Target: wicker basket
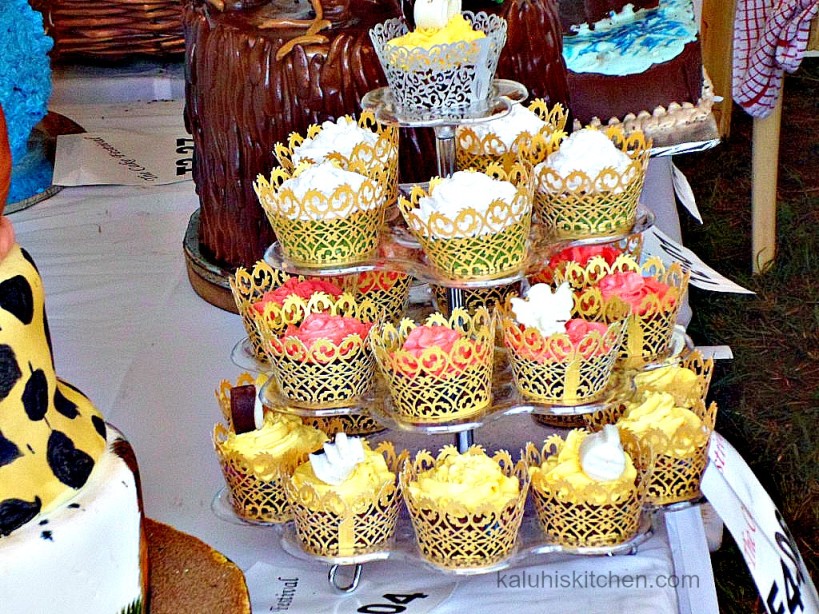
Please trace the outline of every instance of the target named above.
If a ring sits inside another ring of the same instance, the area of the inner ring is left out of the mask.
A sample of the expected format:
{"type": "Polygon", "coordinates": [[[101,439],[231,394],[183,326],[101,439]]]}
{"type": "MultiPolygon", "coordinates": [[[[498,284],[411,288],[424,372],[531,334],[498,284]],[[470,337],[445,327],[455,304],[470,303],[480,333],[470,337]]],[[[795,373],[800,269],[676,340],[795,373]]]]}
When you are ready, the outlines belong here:
{"type": "Polygon", "coordinates": [[[168,58],[184,54],[185,46],[181,20],[182,0],[109,0],[103,3],[86,0],[31,0],[32,6],[43,13],[46,32],[55,42],[51,55],[52,59],[56,61],[71,59],[103,60],[113,62],[140,56],[168,58]]]}

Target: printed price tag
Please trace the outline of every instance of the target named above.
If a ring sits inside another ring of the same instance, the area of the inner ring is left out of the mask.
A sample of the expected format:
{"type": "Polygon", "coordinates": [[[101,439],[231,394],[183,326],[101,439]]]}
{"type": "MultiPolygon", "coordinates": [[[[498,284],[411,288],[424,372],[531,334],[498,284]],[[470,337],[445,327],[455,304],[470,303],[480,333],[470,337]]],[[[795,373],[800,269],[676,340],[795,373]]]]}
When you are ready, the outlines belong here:
{"type": "Polygon", "coordinates": [[[819,597],[794,540],[781,514],[746,463],[729,443],[717,433],[712,433],[709,449],[709,463],[702,479],[702,491],[724,522],[740,547],[746,562],[769,614],[819,614],[819,597]]]}
{"type": "MultiPolygon", "coordinates": [[[[428,574],[422,577],[410,569],[406,574],[393,571],[387,575],[377,573],[369,564],[363,568],[359,587],[349,594],[342,594],[332,589],[328,583],[328,567],[312,567],[308,569],[298,569],[278,567],[260,561],[244,573],[248,584],[253,612],[284,612],[320,614],[349,613],[354,614],[425,614],[432,612],[452,594],[456,584],[445,576],[428,574]]],[[[352,568],[342,568],[338,574],[343,574],[352,568]]],[[[390,560],[389,565],[394,566],[399,563],[390,560]]]]}
{"type": "Polygon", "coordinates": [[[58,136],[57,142],[53,183],[64,186],[101,185],[133,185],[140,186],[161,185],[192,179],[193,142],[189,135],[175,131],[168,131],[152,133],[117,131],[107,131],[58,136]]]}
{"type": "Polygon", "coordinates": [[[691,271],[690,284],[702,289],[719,292],[753,294],[753,292],[728,279],[707,265],[693,252],[670,238],[654,226],[643,233],[643,252],[647,255],[659,257],[666,264],[676,261],[681,262],[683,267],[691,271]]]}
{"type": "Polygon", "coordinates": [[[695,196],[689,182],[683,173],[672,162],[672,180],[675,193],[680,202],[693,217],[701,224],[703,220],[696,204],[695,196]]]}

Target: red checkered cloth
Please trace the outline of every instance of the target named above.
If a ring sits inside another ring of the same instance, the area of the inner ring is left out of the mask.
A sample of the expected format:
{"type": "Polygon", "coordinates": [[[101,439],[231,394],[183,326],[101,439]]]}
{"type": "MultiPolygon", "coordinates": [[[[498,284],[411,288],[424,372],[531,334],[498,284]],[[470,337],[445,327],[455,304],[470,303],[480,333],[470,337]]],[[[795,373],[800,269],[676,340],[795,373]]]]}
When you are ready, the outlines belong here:
{"type": "Polygon", "coordinates": [[[805,53],[809,34],[810,22],[819,9],[819,0],[737,0],[734,28],[733,75],[732,91],[734,100],[754,117],[764,117],[770,114],[779,96],[784,71],[793,72],[798,68],[805,53]]]}

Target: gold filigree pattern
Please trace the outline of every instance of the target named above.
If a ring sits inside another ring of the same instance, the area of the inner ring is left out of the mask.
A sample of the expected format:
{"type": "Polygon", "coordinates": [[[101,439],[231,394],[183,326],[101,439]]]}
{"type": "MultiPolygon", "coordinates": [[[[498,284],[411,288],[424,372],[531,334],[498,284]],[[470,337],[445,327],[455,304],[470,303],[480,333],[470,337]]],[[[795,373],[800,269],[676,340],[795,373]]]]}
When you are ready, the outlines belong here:
{"type": "Polygon", "coordinates": [[[228,430],[223,424],[216,424],[213,433],[213,443],[230,495],[230,500],[235,512],[239,517],[253,522],[274,523],[288,522],[293,517],[285,493],[282,471],[290,464],[306,459],[306,454],[301,457],[288,456],[284,458],[278,458],[263,452],[258,453],[251,461],[239,454],[226,449],[224,444],[228,437],[228,430]]]}
{"type": "Polygon", "coordinates": [[[376,323],[380,310],[369,300],[359,302],[348,292],[335,299],[319,292],[306,302],[298,296],[287,297],[281,309],[275,312],[276,317],[269,317],[273,312],[266,309],[264,316],[257,321],[275,380],[281,393],[293,403],[318,409],[342,406],[365,394],[372,388],[375,366],[369,343],[373,328],[364,339],[357,335],[348,335],[338,346],[327,339],[319,339],[308,347],[298,338],[281,336],[277,332],[292,324],[298,326],[309,314],[322,312],[334,315],[351,317],[366,323],[376,323]]]}
{"type": "Polygon", "coordinates": [[[543,414],[532,413],[532,418],[535,422],[541,425],[546,426],[564,429],[581,428],[585,427],[584,414],[569,414],[565,415],[543,414]]]}
{"type": "MultiPolygon", "coordinates": [[[[491,311],[498,305],[503,303],[509,294],[520,292],[520,281],[512,284],[482,288],[466,288],[461,290],[463,298],[463,307],[470,313],[474,313],[477,308],[484,307],[491,311]]],[[[436,307],[442,314],[450,314],[450,309],[448,287],[434,284],[430,284],[433,300],[436,307]]]]}
{"type": "Polygon", "coordinates": [[[617,311],[621,318],[608,323],[608,328],[604,334],[594,331],[589,332],[575,345],[567,333],[560,333],[544,338],[540,331],[532,327],[522,327],[515,319],[509,298],[500,311],[500,318],[504,345],[508,349],[516,387],[523,397],[532,401],[568,405],[575,405],[596,401],[606,392],[629,318],[624,311],[625,305],[618,298],[611,301],[587,301],[585,293],[573,293],[574,304],[572,316],[590,320],[602,320],[602,314],[611,314],[617,311]]]}
{"type": "MultiPolygon", "coordinates": [[[[532,479],[530,491],[541,528],[550,541],[564,546],[577,547],[589,547],[610,546],[622,543],[636,536],[640,528],[641,512],[646,499],[648,484],[651,478],[652,456],[650,451],[644,448],[628,433],[622,433],[624,443],[638,471],[634,487],[626,492],[613,491],[602,484],[592,484],[579,491],[566,480],[545,480],[543,472],[535,472],[532,479]]],[[[527,443],[524,455],[528,467],[541,466],[546,459],[560,452],[565,442],[559,435],[551,435],[539,450],[533,443],[527,443]]]]}
{"type": "Polygon", "coordinates": [[[372,301],[383,314],[384,320],[397,323],[403,316],[407,308],[413,277],[399,272],[373,270],[354,275],[348,275],[345,279],[345,287],[362,300],[366,299],[372,301]]]}
{"type": "Polygon", "coordinates": [[[359,436],[371,435],[386,430],[384,427],[367,413],[352,413],[338,416],[301,416],[303,424],[314,427],[323,432],[330,438],[334,437],[337,433],[342,432],[348,435],[359,436]]]}
{"type": "Polygon", "coordinates": [[[489,279],[502,276],[518,268],[525,258],[531,222],[532,200],[532,184],[529,169],[517,163],[507,172],[498,165],[491,165],[484,173],[496,179],[511,182],[517,189],[511,202],[493,201],[484,213],[468,208],[451,218],[440,212],[433,212],[426,221],[418,215],[419,200],[433,192],[442,179],[437,177],[430,180],[429,193],[417,185],[412,188],[409,199],[399,196],[398,204],[410,230],[420,243],[432,266],[445,276],[454,279],[489,279]]]}
{"type": "Polygon", "coordinates": [[[379,324],[371,337],[371,346],[382,375],[391,395],[393,412],[404,419],[420,423],[436,423],[468,416],[485,409],[491,402],[491,393],[494,347],[494,320],[485,308],[479,308],[473,316],[461,309],[456,309],[449,318],[439,313],[432,314],[422,323],[431,326],[442,326],[459,332],[464,336],[455,342],[448,352],[436,346],[428,347],[417,357],[402,348],[411,331],[420,325],[408,318],[403,319],[397,327],[389,323],[379,324]]]}
{"type": "Polygon", "coordinates": [[[648,500],[655,505],[666,505],[695,499],[701,496],[700,488],[702,476],[708,461],[708,443],[716,421],[717,405],[712,402],[708,407],[701,400],[691,409],[700,419],[701,425],[698,429],[684,424],[670,437],[657,428],[639,435],[640,444],[651,449],[655,458],[654,468],[648,487],[648,500]]]}
{"type": "MultiPolygon", "coordinates": [[[[394,535],[401,501],[397,479],[386,484],[377,493],[369,492],[352,501],[346,501],[332,491],[321,496],[310,484],[297,489],[289,478],[285,480],[286,493],[293,513],[297,537],[302,548],[310,554],[328,557],[354,556],[382,550],[388,547],[394,535]]],[[[376,452],[383,454],[389,469],[397,474],[408,456],[406,450],[397,455],[391,442],[382,442],[375,448],[376,452]]]]}
{"type": "Polygon", "coordinates": [[[346,184],[337,187],[330,197],[315,189],[309,189],[301,199],[284,183],[308,167],[305,162],[291,173],[280,167],[274,167],[269,180],[260,174],[254,184],[254,189],[287,258],[305,266],[339,265],[352,263],[373,256],[378,246],[380,229],[384,221],[386,206],[383,170],[366,168],[362,161],[352,161],[347,170],[357,172],[367,177],[356,191],[346,184]]]}
{"type": "MultiPolygon", "coordinates": [[[[337,161],[340,168],[351,170],[362,165],[366,169],[381,171],[374,176],[382,182],[387,206],[396,203],[398,191],[398,126],[379,124],[372,111],[363,110],[356,123],[360,129],[372,131],[377,135],[375,143],[361,142],[355,145],[349,155],[344,155],[339,152],[332,152],[327,155],[327,159],[337,161]]],[[[293,152],[307,139],[315,139],[322,131],[322,124],[311,124],[306,131],[305,136],[295,132],[290,134],[287,144],[275,143],[273,151],[281,167],[292,174],[296,166],[293,162],[293,152]]],[[[314,164],[321,161],[306,157],[301,160],[314,164]]],[[[347,115],[343,117],[353,121],[353,116],[347,115]]]]}
{"type": "Polygon", "coordinates": [[[238,267],[233,276],[229,277],[230,286],[233,297],[254,352],[254,356],[259,360],[266,363],[268,358],[262,347],[262,341],[256,323],[257,312],[253,307],[254,303],[258,302],[266,292],[273,290],[285,283],[291,276],[285,272],[272,267],[264,261],[260,260],[249,271],[243,267],[238,267]]]}
{"type": "Polygon", "coordinates": [[[534,166],[545,159],[549,152],[555,150],[558,142],[565,136],[564,131],[568,117],[567,111],[559,104],[554,105],[550,110],[545,99],[535,99],[527,107],[546,123],[534,134],[522,131],[508,147],[497,135],[491,132],[482,137],[469,124],[459,126],[456,133],[456,167],[460,170],[472,168],[483,170],[495,163],[506,169],[524,159],[534,166]]]}
{"type": "MultiPolygon", "coordinates": [[[[433,564],[446,569],[469,569],[487,567],[500,563],[512,555],[523,516],[525,503],[529,485],[529,478],[524,461],[514,463],[509,453],[503,450],[497,452],[492,457],[506,476],[516,476],[519,484],[519,495],[509,500],[499,509],[491,502],[484,503],[477,509],[469,509],[457,501],[441,508],[435,501],[424,498],[416,499],[410,493],[408,485],[416,480],[419,473],[431,469],[448,456],[459,453],[450,445],[443,448],[436,458],[425,450],[420,451],[412,461],[405,464],[399,478],[403,494],[415,532],[418,546],[422,557],[433,564]]],[[[475,454],[483,452],[481,446],[471,446],[464,454],[475,454]]]]}
{"type": "MultiPolygon", "coordinates": [[[[557,237],[572,239],[611,234],[626,231],[634,226],[639,196],[642,190],[652,142],[639,131],[635,131],[626,136],[621,126],[614,125],[605,128],[605,133],[619,149],[628,155],[633,160],[621,174],[612,168],[605,168],[594,178],[581,171],[574,171],[564,178],[553,169],[544,165],[540,166],[535,174],[535,210],[538,217],[557,237]]],[[[558,141],[548,155],[559,149],[558,141]]]]}

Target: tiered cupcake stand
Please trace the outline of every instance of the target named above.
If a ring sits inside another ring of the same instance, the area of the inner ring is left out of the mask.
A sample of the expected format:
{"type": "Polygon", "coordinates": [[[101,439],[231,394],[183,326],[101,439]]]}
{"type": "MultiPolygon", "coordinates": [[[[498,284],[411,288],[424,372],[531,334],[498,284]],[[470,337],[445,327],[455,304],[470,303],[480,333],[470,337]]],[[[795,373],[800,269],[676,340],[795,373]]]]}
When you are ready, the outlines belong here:
{"type": "MultiPolygon", "coordinates": [[[[571,419],[602,410],[625,399],[633,392],[633,385],[627,376],[615,376],[601,399],[581,405],[563,405],[532,402],[523,398],[517,390],[510,369],[496,360],[492,404],[479,413],[446,422],[418,423],[407,421],[390,412],[390,396],[386,390],[379,390],[351,405],[326,409],[306,408],[290,402],[280,394],[272,377],[260,392],[262,403],[280,412],[320,418],[368,414],[389,430],[432,435],[453,434],[458,451],[465,452],[473,443],[475,430],[505,417],[520,414],[571,419]]],[[[409,275],[417,281],[445,288],[448,308],[466,307],[464,295],[468,290],[504,287],[519,283],[545,267],[551,255],[571,245],[614,243],[626,244],[653,225],[652,213],[640,205],[634,226],[624,234],[571,241],[557,241],[533,230],[526,259],[518,269],[502,277],[485,280],[446,279],[428,262],[421,247],[406,229],[397,224],[385,231],[382,240],[390,256],[339,266],[304,266],[286,259],[279,243],[271,244],[263,258],[271,267],[293,275],[333,277],[372,271],[395,271],[409,275]]],[[[537,555],[560,553],[579,555],[602,555],[631,554],[652,534],[653,515],[645,512],[636,536],[616,546],[572,547],[546,542],[536,517],[530,513],[525,516],[513,554],[501,563],[486,567],[443,570],[420,557],[409,522],[400,521],[395,539],[388,549],[360,555],[327,557],[306,553],[300,546],[291,522],[282,529],[282,545],[287,552],[296,557],[322,561],[330,565],[328,581],[337,591],[350,592],[357,588],[364,563],[377,560],[404,559],[421,562],[436,570],[465,575],[489,573],[520,563],[537,555]],[[338,572],[344,566],[352,566],[351,578],[343,583],[338,572]]],[[[362,107],[373,112],[379,123],[406,128],[433,128],[435,132],[438,170],[441,177],[448,177],[456,170],[455,141],[457,126],[501,118],[529,96],[526,87],[514,81],[495,79],[487,105],[481,108],[456,115],[414,114],[404,113],[394,102],[388,86],[371,91],[362,99],[362,107]]],[[[645,368],[676,363],[694,347],[683,328],[677,327],[665,356],[645,368]]],[[[248,340],[242,340],[233,350],[232,359],[239,367],[258,372],[265,371],[267,366],[255,361],[248,340]]],[[[244,522],[233,515],[226,490],[222,490],[214,500],[214,511],[222,518],[244,522]]],[[[505,350],[496,347],[496,357],[501,356],[505,350]]]]}

